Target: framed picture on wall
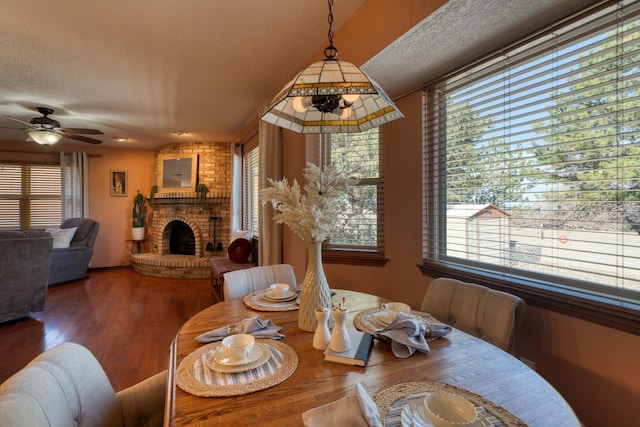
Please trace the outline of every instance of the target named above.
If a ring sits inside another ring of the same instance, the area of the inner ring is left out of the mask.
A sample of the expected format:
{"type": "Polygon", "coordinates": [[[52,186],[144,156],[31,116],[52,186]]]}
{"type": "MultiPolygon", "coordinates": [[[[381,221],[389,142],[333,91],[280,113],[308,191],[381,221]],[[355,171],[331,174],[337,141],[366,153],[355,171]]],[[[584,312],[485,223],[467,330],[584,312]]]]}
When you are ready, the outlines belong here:
{"type": "Polygon", "coordinates": [[[110,173],[110,196],[127,196],[128,187],[127,178],[127,171],[116,171],[112,170],[110,173]]]}

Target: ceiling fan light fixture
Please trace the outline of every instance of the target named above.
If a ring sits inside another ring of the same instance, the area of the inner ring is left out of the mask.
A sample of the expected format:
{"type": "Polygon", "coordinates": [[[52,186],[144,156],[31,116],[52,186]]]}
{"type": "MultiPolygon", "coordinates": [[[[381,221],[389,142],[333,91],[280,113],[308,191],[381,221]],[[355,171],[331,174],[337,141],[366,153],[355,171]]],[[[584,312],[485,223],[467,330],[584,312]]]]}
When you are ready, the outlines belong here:
{"type": "Polygon", "coordinates": [[[325,59],[310,65],[293,78],[274,98],[260,115],[261,120],[299,133],[306,134],[360,132],[404,117],[389,97],[378,84],[356,66],[348,62],[337,59],[337,48],[333,45],[332,12],[333,0],[328,0],[329,8],[329,45],[324,49],[325,59]]]}
{"type": "Polygon", "coordinates": [[[56,144],[62,137],[62,135],[58,133],[53,131],[39,130],[28,131],[29,136],[37,143],[44,146],[48,146],[56,144]]]}

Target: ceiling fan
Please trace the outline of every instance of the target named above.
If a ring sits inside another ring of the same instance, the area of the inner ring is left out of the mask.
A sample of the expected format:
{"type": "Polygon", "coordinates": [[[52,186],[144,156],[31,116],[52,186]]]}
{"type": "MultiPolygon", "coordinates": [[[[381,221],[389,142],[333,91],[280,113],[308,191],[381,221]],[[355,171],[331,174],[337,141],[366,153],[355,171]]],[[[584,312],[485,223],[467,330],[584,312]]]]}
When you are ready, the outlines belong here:
{"type": "Polygon", "coordinates": [[[40,117],[34,117],[28,122],[22,120],[11,116],[4,116],[8,118],[30,126],[28,130],[29,136],[42,145],[50,145],[54,144],[62,137],[82,142],[94,144],[100,144],[103,142],[93,138],[82,136],[83,134],[92,135],[100,135],[104,134],[100,130],[79,128],[62,128],[58,121],[47,116],[53,114],[54,110],[46,107],[37,107],[37,110],[43,115],[40,117]]]}

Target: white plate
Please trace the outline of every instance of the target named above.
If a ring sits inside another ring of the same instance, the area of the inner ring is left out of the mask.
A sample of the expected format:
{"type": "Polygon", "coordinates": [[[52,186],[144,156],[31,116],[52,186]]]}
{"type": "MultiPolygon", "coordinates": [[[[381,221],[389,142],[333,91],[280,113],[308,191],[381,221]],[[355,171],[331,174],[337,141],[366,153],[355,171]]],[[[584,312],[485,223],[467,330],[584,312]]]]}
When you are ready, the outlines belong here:
{"type": "Polygon", "coordinates": [[[213,356],[215,353],[215,349],[210,356],[205,359],[208,366],[215,371],[225,373],[238,373],[257,368],[263,365],[271,358],[272,354],[269,346],[261,343],[256,343],[254,347],[261,347],[261,356],[253,362],[242,365],[232,366],[216,363],[213,356]]]}
{"type": "Polygon", "coordinates": [[[263,353],[263,349],[255,343],[247,358],[238,360],[232,360],[222,354],[222,346],[216,348],[211,358],[216,364],[227,366],[240,366],[249,364],[254,362],[260,358],[263,353]]]}
{"type": "Polygon", "coordinates": [[[263,295],[264,299],[268,300],[272,302],[283,302],[291,300],[296,298],[297,296],[296,292],[289,291],[282,297],[277,297],[270,295],[267,290],[263,295]]]}
{"type": "Polygon", "coordinates": [[[383,326],[383,327],[387,327],[393,320],[392,316],[388,313],[385,311],[381,311],[379,312],[373,313],[374,319],[379,324],[383,326]]]}

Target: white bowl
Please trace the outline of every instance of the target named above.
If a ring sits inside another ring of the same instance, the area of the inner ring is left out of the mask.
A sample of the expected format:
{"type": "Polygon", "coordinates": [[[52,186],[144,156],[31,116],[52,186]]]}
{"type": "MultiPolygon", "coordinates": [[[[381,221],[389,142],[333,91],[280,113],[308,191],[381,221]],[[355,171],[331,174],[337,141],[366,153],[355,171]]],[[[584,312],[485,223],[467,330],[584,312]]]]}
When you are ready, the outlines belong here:
{"type": "Polygon", "coordinates": [[[474,406],[467,400],[456,394],[448,392],[434,392],[424,398],[424,404],[427,414],[434,424],[439,427],[457,427],[474,425],[478,415],[474,406]]]}
{"type": "Polygon", "coordinates": [[[290,288],[289,284],[280,283],[276,283],[269,286],[268,293],[269,295],[276,298],[283,298],[283,297],[287,296],[288,292],[289,292],[290,288]]]}

